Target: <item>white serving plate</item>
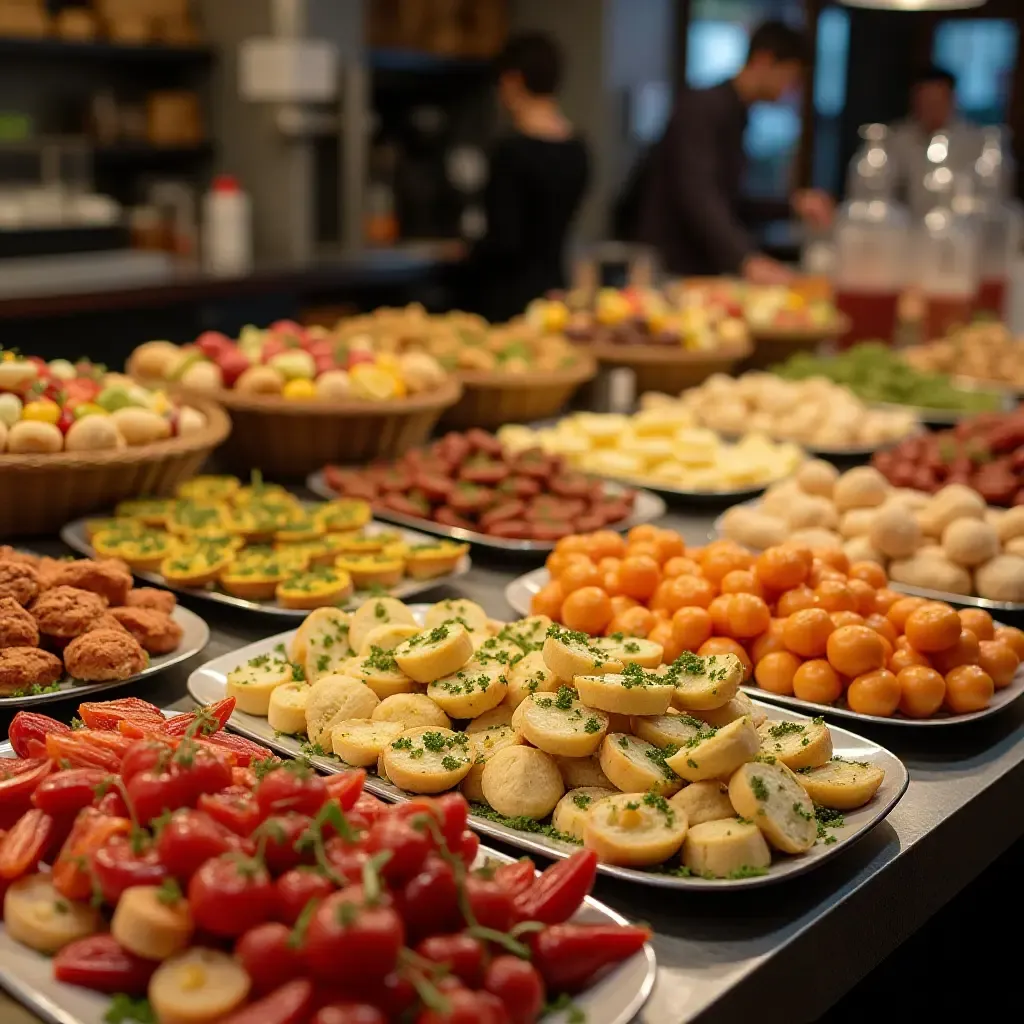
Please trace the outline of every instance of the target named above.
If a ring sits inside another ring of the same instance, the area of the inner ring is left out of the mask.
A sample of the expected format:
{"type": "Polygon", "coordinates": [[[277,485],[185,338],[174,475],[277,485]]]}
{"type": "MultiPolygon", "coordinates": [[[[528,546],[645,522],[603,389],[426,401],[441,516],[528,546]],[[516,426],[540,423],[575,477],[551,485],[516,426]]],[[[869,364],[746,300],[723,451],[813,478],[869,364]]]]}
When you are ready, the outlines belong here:
{"type": "MultiPolygon", "coordinates": [[[[542,553],[552,551],[556,542],[511,539],[495,537],[476,531],[447,526],[417,517],[408,516],[391,510],[374,506],[374,517],[410,529],[496,551],[522,553],[538,552],[542,553]]],[[[638,485],[629,487],[637,492],[632,515],[606,527],[623,533],[634,526],[661,518],[666,512],[665,502],[649,490],[644,490],[638,485]]],[[[336,500],[340,496],[327,485],[324,472],[320,470],[310,475],[306,481],[307,488],[325,500],[336,500]]],[[[608,481],[610,495],[626,489],[619,483],[608,481]]]]}
{"type": "MultiPolygon", "coordinates": [[[[205,600],[239,609],[301,621],[308,614],[308,610],[285,608],[272,601],[254,601],[236,597],[212,588],[184,588],[167,583],[159,573],[132,570],[135,577],[157,586],[191,597],[205,600]]],[[[387,589],[387,594],[403,600],[451,582],[468,572],[471,565],[470,556],[464,555],[454,572],[426,580],[403,579],[397,586],[387,589]]],[[[95,552],[88,541],[85,526],[87,520],[83,518],[68,523],[62,529],[60,535],[65,544],[87,557],[95,557],[95,552]]],[[[398,533],[409,544],[422,544],[431,540],[425,534],[399,528],[385,527],[378,523],[370,523],[366,528],[367,533],[386,532],[398,533]]],[[[368,592],[357,591],[345,602],[344,607],[357,605],[373,596],[368,592]]]]}
{"type": "Polygon", "coordinates": [[[85,698],[104,690],[131,685],[185,661],[203,650],[209,641],[209,629],[205,621],[190,610],[176,605],[171,617],[184,629],[178,649],[168,654],[152,657],[148,666],[140,672],[124,680],[86,683],[81,683],[68,679],[61,680],[58,690],[32,695],[0,697],[0,710],[26,708],[50,702],[80,697],[85,698]]]}
{"type": "MultiPolygon", "coordinates": [[[[50,1024],[105,1024],[111,997],[53,980],[53,959],[38,953],[10,938],[0,921],[0,985],[16,999],[50,1024]]],[[[573,999],[574,1008],[583,1012],[589,1024],[629,1024],[647,1001],[655,983],[657,966],[653,948],[648,942],[642,950],[600,978],[596,984],[573,999]]],[[[573,918],[577,923],[627,925],[628,919],[588,896],[585,903],[573,918]]],[[[514,858],[481,846],[477,856],[477,866],[491,861],[510,864],[514,858]]],[[[545,1024],[569,1024],[569,1010],[544,1017],[545,1024]]],[[[0,743],[0,759],[15,757],[9,742],[0,743]]]]}
{"type": "MultiPolygon", "coordinates": [[[[828,715],[881,724],[920,727],[948,726],[978,720],[998,713],[1024,693],[1024,664],[1022,664],[1010,686],[996,692],[990,704],[980,711],[958,715],[944,714],[926,719],[913,719],[898,715],[887,717],[873,716],[855,712],[844,707],[814,703],[794,697],[774,694],[752,686],[742,687],[751,696],[771,703],[793,708],[810,715],[828,715]]],[[[507,585],[505,592],[506,600],[517,613],[524,616],[530,614],[531,598],[551,579],[547,569],[539,568],[517,578],[507,585]]],[[[956,604],[952,599],[954,595],[891,584],[892,589],[905,593],[956,604]]],[[[986,602],[978,607],[987,607],[994,611],[999,611],[998,602],[986,602]]],[[[1011,609],[1024,610],[1024,606],[1010,605],[1011,609]]]]}
{"type": "MultiPolygon", "coordinates": [[[[851,760],[868,761],[884,769],[886,779],[869,805],[844,815],[846,826],[833,832],[836,842],[827,846],[819,842],[803,857],[779,857],[764,876],[741,879],[710,879],[677,877],[668,874],[600,864],[600,873],[646,885],[676,889],[752,888],[772,884],[808,872],[839,853],[883,820],[905,791],[910,779],[906,768],[894,754],[874,742],[840,728],[830,727],[835,754],[851,760]]],[[[204,706],[224,698],[227,673],[249,659],[271,651],[280,643],[288,644],[295,631],[261,640],[207,663],[191,674],[187,686],[193,699],[204,706]]],[[[534,854],[564,859],[580,847],[533,833],[526,833],[472,814],[469,821],[476,831],[534,854]]],[[[266,719],[235,711],[228,723],[228,727],[286,756],[305,757],[299,738],[277,734],[266,719]]],[[[365,790],[381,798],[396,801],[410,799],[410,795],[368,772],[365,790]]],[[[313,757],[310,761],[326,773],[340,773],[348,768],[337,758],[313,757]]],[[[757,702],[770,720],[804,719],[809,716],[782,712],[780,708],[757,702]]],[[[413,605],[410,609],[421,622],[427,605],[413,605]]]]}

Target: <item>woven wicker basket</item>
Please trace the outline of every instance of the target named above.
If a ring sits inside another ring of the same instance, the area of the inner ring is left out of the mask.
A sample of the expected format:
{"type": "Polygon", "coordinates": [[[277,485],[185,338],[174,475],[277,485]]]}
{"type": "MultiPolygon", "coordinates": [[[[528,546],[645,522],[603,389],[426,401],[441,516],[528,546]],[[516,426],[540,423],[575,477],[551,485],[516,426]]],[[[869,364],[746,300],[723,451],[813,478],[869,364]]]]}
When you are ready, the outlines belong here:
{"type": "Polygon", "coordinates": [[[689,387],[697,385],[716,372],[729,373],[739,361],[750,355],[752,347],[747,341],[738,344],[705,351],[691,351],[664,345],[595,344],[587,347],[603,367],[631,369],[635,374],[637,396],[649,390],[675,394],[689,387]]]}
{"type": "Polygon", "coordinates": [[[813,351],[826,342],[841,338],[850,328],[850,320],[841,312],[825,327],[796,328],[792,327],[772,328],[750,328],[754,351],[742,364],[741,370],[764,369],[784,361],[796,352],[813,351]]]}
{"type": "MultiPolygon", "coordinates": [[[[231,436],[218,453],[218,462],[228,469],[243,474],[258,468],[268,476],[281,479],[304,477],[328,463],[362,463],[379,458],[394,458],[426,441],[444,410],[458,401],[462,391],[461,384],[453,378],[433,391],[390,401],[370,401],[354,399],[343,402],[291,401],[275,396],[243,394],[225,389],[212,394],[229,412],[232,422],[231,436]]],[[[192,402],[194,393],[186,389],[174,389],[180,399],[192,402]]]]}
{"type": "Polygon", "coordinates": [[[110,507],[120,500],[146,495],[161,496],[171,495],[179,484],[195,475],[209,455],[230,433],[231,423],[224,411],[212,401],[196,397],[187,402],[205,414],[206,424],[202,430],[187,436],[115,451],[29,455],[0,454],[0,539],[37,534],[54,533],[69,520],[110,507]]]}
{"type": "Polygon", "coordinates": [[[521,423],[554,417],[581,386],[596,377],[597,363],[587,352],[580,352],[573,366],[561,370],[515,374],[481,371],[464,371],[459,374],[463,387],[462,398],[442,415],[442,424],[452,429],[480,428],[495,429],[505,423],[521,423]]]}

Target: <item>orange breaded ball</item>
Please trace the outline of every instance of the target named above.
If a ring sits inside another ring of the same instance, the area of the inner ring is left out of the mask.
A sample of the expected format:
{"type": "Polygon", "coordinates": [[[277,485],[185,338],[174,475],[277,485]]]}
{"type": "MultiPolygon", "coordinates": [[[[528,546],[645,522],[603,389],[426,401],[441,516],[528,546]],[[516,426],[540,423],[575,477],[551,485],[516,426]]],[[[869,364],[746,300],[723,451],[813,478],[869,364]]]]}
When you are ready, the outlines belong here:
{"type": "Polygon", "coordinates": [[[1020,660],[1014,650],[1006,642],[999,640],[984,640],[979,642],[978,664],[992,679],[996,689],[1003,689],[1012,682],[1020,664],[1020,660]]]}
{"type": "Polygon", "coordinates": [[[855,610],[864,617],[875,613],[876,588],[862,580],[851,578],[846,581],[846,586],[855,599],[855,610]]]}
{"type": "Polygon", "coordinates": [[[813,659],[804,662],[796,671],[793,678],[793,692],[795,697],[815,703],[826,704],[835,703],[843,694],[843,684],[839,675],[825,659],[813,659]]]}
{"type": "Polygon", "coordinates": [[[830,664],[842,675],[853,678],[881,669],[885,666],[886,656],[882,638],[878,633],[863,625],[848,625],[834,630],[827,638],[826,656],[830,664]]]}
{"type": "Polygon", "coordinates": [[[749,569],[754,560],[753,555],[734,542],[726,540],[717,540],[708,544],[703,551],[700,562],[705,577],[717,585],[731,571],[749,569]]]}
{"type": "Polygon", "coordinates": [[[702,572],[699,563],[690,557],[677,556],[669,559],[662,565],[662,575],[667,579],[688,575],[701,576],[702,572]]]}
{"type": "Polygon", "coordinates": [[[828,639],[835,629],[828,612],[820,608],[809,608],[790,615],[786,620],[783,627],[783,642],[788,650],[804,658],[819,658],[825,655],[828,639]]]}
{"type": "Polygon", "coordinates": [[[876,612],[873,612],[865,617],[863,624],[881,635],[891,646],[895,647],[898,639],[898,634],[895,628],[891,622],[887,617],[876,612]]]}
{"type": "Polygon", "coordinates": [[[964,665],[953,669],[945,676],[946,688],[945,702],[948,709],[955,714],[965,714],[982,710],[989,704],[994,694],[995,688],[993,679],[978,665],[964,665]]]}
{"type": "Polygon", "coordinates": [[[740,640],[749,640],[763,633],[769,628],[771,621],[770,611],[765,601],[756,595],[745,593],[730,594],[731,600],[727,608],[728,630],[726,634],[740,640]]]}
{"type": "Polygon", "coordinates": [[[655,618],[652,612],[643,606],[637,605],[614,616],[606,626],[605,631],[606,635],[610,635],[620,633],[626,636],[646,637],[655,624],[655,618]]]}
{"type": "Polygon", "coordinates": [[[752,570],[733,570],[723,577],[720,584],[720,590],[722,594],[733,593],[751,594],[763,599],[765,595],[764,588],[760,580],[752,570]]]}
{"type": "Polygon", "coordinates": [[[586,587],[597,587],[601,581],[601,575],[596,565],[588,559],[578,559],[570,561],[557,576],[564,592],[567,596],[576,590],[586,587]]]}
{"type": "Polygon", "coordinates": [[[708,610],[700,607],[689,606],[680,608],[672,615],[671,625],[673,638],[680,646],[682,650],[696,652],[711,636],[713,628],[712,618],[708,610]]]}
{"type": "Polygon", "coordinates": [[[849,579],[866,582],[876,590],[885,588],[888,581],[885,571],[878,563],[867,561],[851,563],[847,574],[849,579]]]}
{"type": "Polygon", "coordinates": [[[960,619],[953,608],[940,602],[926,602],[910,612],[905,619],[903,631],[911,645],[916,649],[927,654],[947,650],[955,645],[959,639],[962,629],[960,619]]]}
{"type": "Polygon", "coordinates": [[[661,581],[661,573],[659,565],[653,557],[643,554],[638,555],[627,554],[620,566],[618,572],[619,589],[622,593],[641,601],[645,601],[652,597],[661,581]]]}
{"type": "Polygon", "coordinates": [[[924,598],[916,597],[897,597],[896,601],[887,609],[886,615],[898,633],[904,633],[906,620],[913,611],[927,603],[924,598]]]}
{"type": "Polygon", "coordinates": [[[967,629],[961,629],[957,641],[950,647],[940,651],[933,652],[929,655],[931,663],[936,670],[945,675],[953,669],[962,665],[978,664],[980,653],[979,642],[974,633],[967,629]]]}
{"type": "Polygon", "coordinates": [[[908,665],[899,671],[896,678],[901,690],[899,710],[908,717],[917,718],[927,718],[938,712],[944,702],[946,691],[945,680],[940,673],[925,665],[908,665]]]}
{"type": "Polygon", "coordinates": [[[764,656],[755,664],[754,677],[758,685],[764,690],[781,695],[792,695],[794,691],[794,678],[802,663],[798,657],[788,651],[778,651],[764,656]]]}
{"type": "Polygon", "coordinates": [[[877,669],[858,676],[852,680],[846,692],[846,699],[850,709],[859,713],[882,717],[890,717],[898,708],[902,693],[900,685],[895,675],[887,669],[877,669]]]}
{"type": "Polygon", "coordinates": [[[877,590],[875,596],[875,611],[882,615],[887,615],[889,611],[895,603],[901,599],[903,596],[887,587],[882,587],[877,590]]]}
{"type": "Polygon", "coordinates": [[[784,619],[771,618],[768,629],[754,639],[749,645],[750,654],[755,665],[768,654],[786,650],[783,638],[784,619]]]}
{"type": "Polygon", "coordinates": [[[562,604],[561,613],[561,622],[570,629],[598,636],[612,620],[613,615],[610,597],[598,586],[584,586],[569,593],[562,604]]]}
{"type": "Polygon", "coordinates": [[[908,646],[903,648],[895,650],[889,658],[887,667],[897,675],[905,668],[916,666],[930,668],[931,664],[926,656],[908,646]]]}
{"type": "Polygon", "coordinates": [[[1016,627],[1008,626],[999,626],[994,630],[993,639],[1002,641],[1008,644],[1017,654],[1020,659],[1024,662],[1024,631],[1016,627]]]}
{"type": "Polygon", "coordinates": [[[667,529],[663,529],[658,531],[652,541],[655,547],[655,556],[660,564],[664,564],[673,557],[682,557],[685,553],[685,544],[683,538],[677,532],[667,529]]]}
{"type": "Polygon", "coordinates": [[[809,572],[809,566],[803,554],[796,548],[781,545],[767,549],[759,555],[754,565],[754,572],[761,583],[765,586],[778,591],[790,590],[806,582],[809,572]]]}
{"type": "Polygon", "coordinates": [[[565,593],[560,582],[556,579],[552,579],[539,590],[531,599],[530,611],[532,615],[544,615],[556,621],[561,621],[561,608],[565,598],[565,593]]]}
{"type": "Polygon", "coordinates": [[[599,530],[587,536],[586,553],[595,561],[605,557],[623,558],[626,548],[626,540],[617,532],[610,530],[599,530]]]}
{"type": "Polygon", "coordinates": [[[989,641],[994,639],[994,623],[991,615],[985,610],[978,608],[962,608],[957,611],[963,628],[972,631],[979,641],[989,641]]]}

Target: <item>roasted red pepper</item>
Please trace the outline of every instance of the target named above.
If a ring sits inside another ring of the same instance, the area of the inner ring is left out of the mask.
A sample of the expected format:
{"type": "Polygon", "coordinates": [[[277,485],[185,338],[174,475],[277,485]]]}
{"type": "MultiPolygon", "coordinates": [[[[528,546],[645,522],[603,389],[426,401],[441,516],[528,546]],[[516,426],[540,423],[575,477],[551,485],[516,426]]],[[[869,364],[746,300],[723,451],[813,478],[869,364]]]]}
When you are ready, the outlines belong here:
{"type": "Polygon", "coordinates": [[[555,993],[574,993],[583,989],[598,972],[609,965],[621,962],[638,952],[652,934],[647,928],[614,924],[557,924],[530,936],[528,940],[532,954],[532,963],[541,974],[549,991],[555,993]]]}

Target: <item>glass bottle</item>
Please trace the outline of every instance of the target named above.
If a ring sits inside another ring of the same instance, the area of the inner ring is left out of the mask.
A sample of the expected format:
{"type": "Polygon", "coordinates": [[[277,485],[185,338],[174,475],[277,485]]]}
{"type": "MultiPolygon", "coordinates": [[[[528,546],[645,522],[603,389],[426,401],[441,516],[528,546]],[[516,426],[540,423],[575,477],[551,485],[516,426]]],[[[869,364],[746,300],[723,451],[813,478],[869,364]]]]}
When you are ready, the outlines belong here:
{"type": "Polygon", "coordinates": [[[1003,127],[990,127],[983,130],[981,152],[974,166],[976,187],[976,205],[981,235],[980,280],[974,310],[1001,319],[1005,318],[1008,287],[1013,263],[1020,252],[1024,219],[1020,205],[1011,198],[1015,170],[1003,127]]]}
{"type": "Polygon", "coordinates": [[[957,170],[950,158],[949,137],[942,132],[931,137],[926,153],[927,165],[923,186],[931,204],[917,228],[915,252],[916,276],[924,304],[923,337],[924,341],[944,337],[953,328],[970,322],[978,289],[980,270],[981,234],[976,209],[974,182],[971,175],[957,170]]]}
{"type": "Polygon", "coordinates": [[[890,154],[888,127],[872,123],[861,128],[863,143],[850,164],[847,186],[847,199],[837,213],[835,232],[835,263],[833,273],[836,307],[849,319],[850,327],[839,343],[844,347],[866,340],[880,340],[891,344],[896,328],[899,299],[907,277],[909,219],[906,209],[893,199],[895,176],[890,154]]]}

